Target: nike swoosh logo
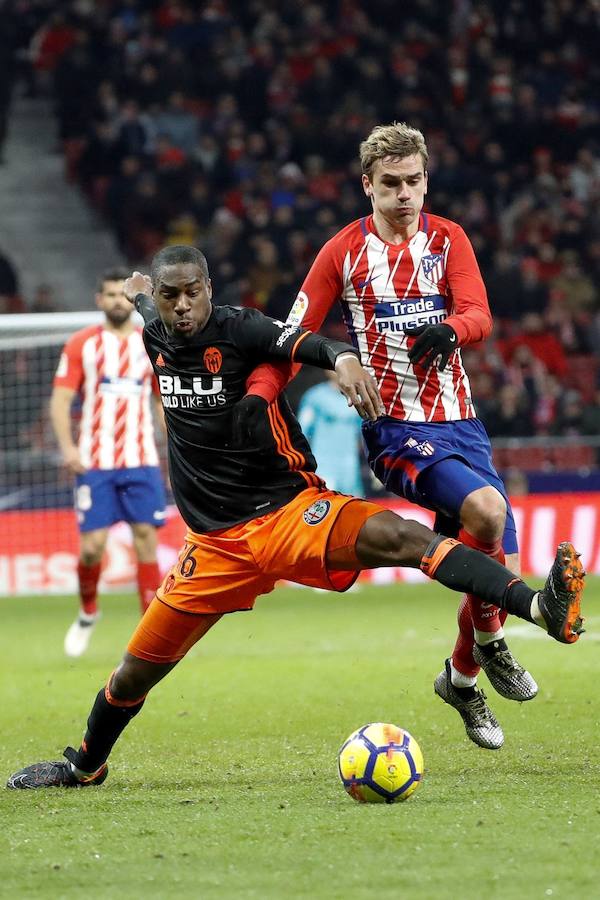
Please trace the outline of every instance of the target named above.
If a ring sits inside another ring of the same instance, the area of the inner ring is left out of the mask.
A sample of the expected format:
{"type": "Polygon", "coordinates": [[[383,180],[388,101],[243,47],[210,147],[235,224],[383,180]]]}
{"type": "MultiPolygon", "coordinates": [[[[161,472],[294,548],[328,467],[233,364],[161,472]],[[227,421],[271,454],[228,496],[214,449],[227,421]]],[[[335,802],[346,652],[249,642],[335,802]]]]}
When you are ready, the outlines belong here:
{"type": "Polygon", "coordinates": [[[370,285],[373,280],[379,276],[373,276],[365,280],[358,283],[358,287],[359,289],[363,289],[370,285]]]}
{"type": "Polygon", "coordinates": [[[451,343],[455,343],[456,341],[456,336],[454,333],[449,339],[451,343]]]}

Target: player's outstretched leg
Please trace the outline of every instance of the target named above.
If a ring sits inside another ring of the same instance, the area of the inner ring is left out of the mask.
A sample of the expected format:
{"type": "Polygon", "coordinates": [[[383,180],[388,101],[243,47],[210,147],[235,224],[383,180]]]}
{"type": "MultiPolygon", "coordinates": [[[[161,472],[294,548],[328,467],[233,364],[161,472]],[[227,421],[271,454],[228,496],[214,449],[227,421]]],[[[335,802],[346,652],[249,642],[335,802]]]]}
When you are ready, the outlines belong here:
{"type": "Polygon", "coordinates": [[[422,570],[446,586],[456,590],[471,590],[478,593],[484,600],[495,603],[510,613],[544,628],[556,640],[563,643],[574,643],[584,631],[581,613],[581,597],[583,592],[585,573],[578,554],[571,543],[563,542],[558,546],[556,556],[544,587],[541,591],[535,591],[497,562],[450,539],[436,537],[426,552],[421,563],[422,570]]]}
{"type": "Polygon", "coordinates": [[[484,601],[497,605],[509,613],[542,627],[556,640],[563,643],[574,643],[584,631],[581,604],[585,573],[578,554],[569,541],[559,544],[554,562],[543,589],[536,592],[499,562],[453,539],[433,534],[430,529],[414,521],[403,519],[387,510],[370,516],[362,525],[354,546],[355,562],[338,563],[336,568],[373,568],[390,564],[417,568],[452,590],[476,594],[484,601]]]}

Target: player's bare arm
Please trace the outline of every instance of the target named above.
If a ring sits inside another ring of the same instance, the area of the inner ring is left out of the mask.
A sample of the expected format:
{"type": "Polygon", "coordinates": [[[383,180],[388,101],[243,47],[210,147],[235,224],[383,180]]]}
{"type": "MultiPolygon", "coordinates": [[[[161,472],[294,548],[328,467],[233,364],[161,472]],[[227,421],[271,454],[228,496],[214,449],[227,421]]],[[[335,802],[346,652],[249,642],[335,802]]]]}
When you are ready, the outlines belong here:
{"type": "Polygon", "coordinates": [[[71,417],[71,407],[75,393],[72,389],[62,386],[56,386],[53,390],[50,402],[50,416],[53,429],[62,454],[63,460],[68,469],[75,474],[81,474],[86,471],[81,461],[79,450],[73,439],[71,417]]]}

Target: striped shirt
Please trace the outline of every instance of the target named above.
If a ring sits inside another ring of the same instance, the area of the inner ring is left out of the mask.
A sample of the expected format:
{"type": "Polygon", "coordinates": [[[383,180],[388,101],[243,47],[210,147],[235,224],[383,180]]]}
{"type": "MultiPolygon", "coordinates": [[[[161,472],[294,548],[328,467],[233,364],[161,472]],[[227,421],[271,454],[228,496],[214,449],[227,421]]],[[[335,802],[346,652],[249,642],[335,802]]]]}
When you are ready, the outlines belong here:
{"type": "MultiPolygon", "coordinates": [[[[443,322],[455,329],[458,346],[481,341],[489,335],[492,323],[485,289],[471,244],[459,225],[441,217],[422,212],[416,234],[401,244],[388,244],[377,235],[372,215],[350,223],[324,245],[308,273],[288,317],[288,322],[317,332],[333,304],[339,299],[351,341],[360,353],[362,363],[377,381],[388,416],[412,422],[440,422],[475,417],[469,382],[458,347],[443,373],[434,365],[428,368],[410,363],[407,352],[414,340],[404,329],[443,322]]],[[[287,379],[283,368],[261,366],[248,380],[249,391],[271,400],[274,390],[281,390],[287,379]]]]}
{"type": "Polygon", "coordinates": [[[91,326],[75,333],[64,347],[53,383],[55,387],[66,387],[80,393],[82,404],[78,443],[82,464],[89,469],[116,469],[158,465],[158,456],[155,443],[150,399],[155,383],[152,368],[146,353],[140,329],[123,338],[100,326],[91,326]]]}

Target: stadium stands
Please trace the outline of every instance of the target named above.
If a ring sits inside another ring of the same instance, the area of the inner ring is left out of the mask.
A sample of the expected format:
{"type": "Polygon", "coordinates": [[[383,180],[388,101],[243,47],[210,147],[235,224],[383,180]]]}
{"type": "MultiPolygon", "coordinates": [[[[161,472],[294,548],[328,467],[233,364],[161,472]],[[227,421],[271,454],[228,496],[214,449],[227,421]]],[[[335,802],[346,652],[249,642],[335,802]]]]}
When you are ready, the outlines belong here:
{"type": "Polygon", "coordinates": [[[600,80],[597,9],[592,0],[531,0],[527,3],[467,0],[453,5],[417,0],[400,20],[392,0],[311,2],[307,5],[174,0],[106,0],[95,4],[32,0],[18,34],[33,66],[26,83],[54,95],[68,178],[78,182],[90,202],[115,231],[122,251],[134,263],[144,262],[162,242],[200,242],[212,263],[216,297],[283,316],[318,247],[341,225],[365,212],[356,160],[357,144],[375,122],[403,118],[425,130],[431,154],[429,208],[463,223],[476,248],[497,322],[494,340],[472,358],[490,379],[490,403],[475,390],[484,422],[506,421],[504,434],[546,435],[566,426],[568,432],[584,434],[594,416],[582,416],[596,398],[600,320],[597,284],[600,273],[600,169],[597,96],[600,80]],[[503,389],[512,385],[518,393],[518,416],[496,417],[503,389]]]}

